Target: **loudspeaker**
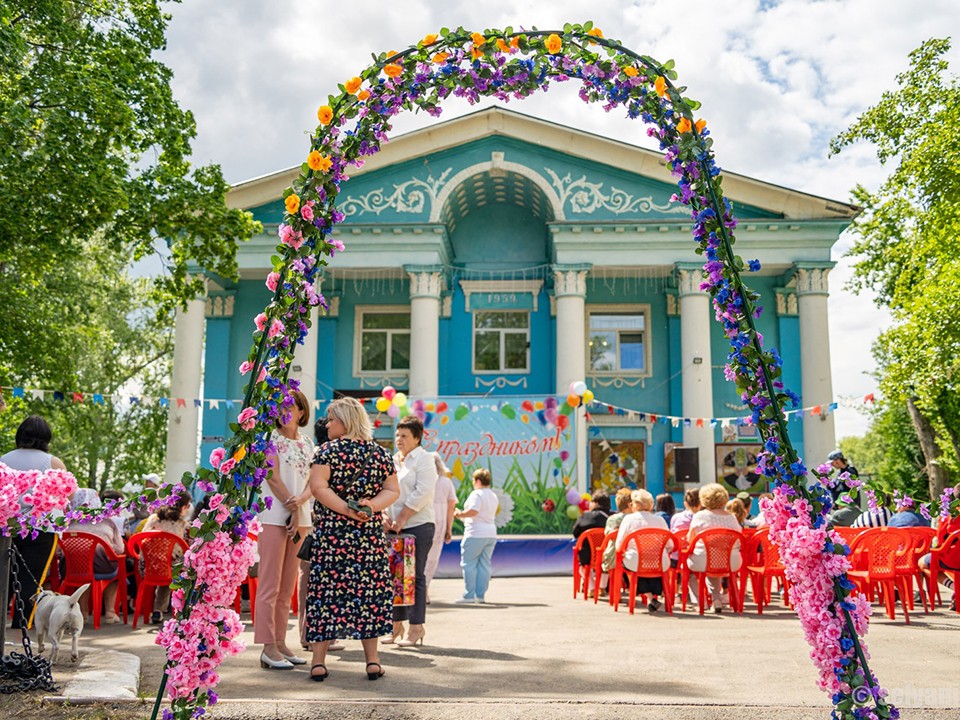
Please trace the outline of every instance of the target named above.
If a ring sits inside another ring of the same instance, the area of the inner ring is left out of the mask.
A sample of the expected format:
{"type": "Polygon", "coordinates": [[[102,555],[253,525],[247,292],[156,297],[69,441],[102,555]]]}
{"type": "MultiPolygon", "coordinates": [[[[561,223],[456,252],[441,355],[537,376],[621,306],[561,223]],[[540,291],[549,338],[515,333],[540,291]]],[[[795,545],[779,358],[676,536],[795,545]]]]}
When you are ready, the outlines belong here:
{"type": "Polygon", "coordinates": [[[696,447],[676,447],[674,450],[674,458],[676,478],[677,482],[690,483],[698,485],[701,483],[699,465],[699,449],[696,447]]]}

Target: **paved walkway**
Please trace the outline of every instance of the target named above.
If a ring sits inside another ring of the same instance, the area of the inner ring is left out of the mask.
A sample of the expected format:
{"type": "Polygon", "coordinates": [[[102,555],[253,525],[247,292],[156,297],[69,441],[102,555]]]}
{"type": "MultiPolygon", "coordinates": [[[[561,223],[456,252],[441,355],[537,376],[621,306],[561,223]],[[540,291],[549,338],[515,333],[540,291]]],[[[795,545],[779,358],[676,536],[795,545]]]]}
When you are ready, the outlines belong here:
{"type": "MultiPolygon", "coordinates": [[[[308,682],[306,669],[271,671],[259,669],[259,648],[252,647],[252,630],[244,634],[250,649],[223,665],[216,717],[297,719],[321,716],[355,718],[541,718],[546,720],[603,715],[606,720],[656,718],[771,717],[792,720],[829,718],[830,700],[815,688],[815,672],[795,614],[776,605],[759,617],[751,603],[744,615],[652,614],[638,610],[636,615],[572,598],[569,577],[493,579],[486,605],[452,605],[462,586],[458,580],[435,580],[424,647],[414,649],[382,648],[381,657],[387,675],[378,682],[367,682],[359,641],[347,641],[346,650],[328,655],[329,679],[323,683],[308,682]]],[[[903,716],[924,719],[956,718],[960,712],[960,616],[942,609],[925,616],[920,607],[909,625],[876,614],[868,638],[873,670],[904,708],[914,708],[903,716]]],[[[154,643],[156,628],[120,626],[88,627],[80,643],[82,654],[108,648],[137,654],[142,660],[141,696],[151,696],[158,686],[164,654],[154,643]]],[[[54,669],[60,683],[67,681],[72,668],[63,662],[54,669]]]]}

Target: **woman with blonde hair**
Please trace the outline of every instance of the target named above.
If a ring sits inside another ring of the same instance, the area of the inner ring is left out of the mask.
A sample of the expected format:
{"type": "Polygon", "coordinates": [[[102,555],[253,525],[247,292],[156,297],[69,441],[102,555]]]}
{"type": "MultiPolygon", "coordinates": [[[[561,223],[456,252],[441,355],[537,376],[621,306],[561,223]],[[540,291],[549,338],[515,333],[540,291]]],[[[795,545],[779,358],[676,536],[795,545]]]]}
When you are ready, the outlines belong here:
{"type": "MultiPolygon", "coordinates": [[[[631,504],[633,512],[625,516],[620,525],[616,543],[616,552],[623,550],[627,538],[632,532],[644,528],[655,528],[669,531],[663,518],[653,512],[654,506],[654,497],[645,488],[631,491],[631,504]]],[[[662,578],[637,578],[637,594],[648,594],[652,596],[647,606],[648,611],[652,613],[657,611],[661,605],[658,597],[663,594],[662,578]]],[[[636,545],[632,543],[626,549],[623,556],[623,564],[626,569],[633,571],[637,569],[639,562],[639,555],[636,545]]],[[[666,545],[661,562],[664,571],[670,568],[669,551],[674,547],[672,539],[666,545]]]]}
{"type": "Polygon", "coordinates": [[[392,627],[393,587],[384,537],[382,512],[399,497],[399,487],[392,459],[388,452],[372,440],[372,427],[367,413],[355,398],[346,397],[333,401],[327,409],[329,442],[316,450],[309,478],[309,487],[314,498],[317,519],[310,550],[311,566],[308,588],[306,641],[312,644],[313,656],[310,678],[319,683],[330,675],[324,663],[329,644],[338,638],[350,637],[361,640],[366,662],[366,675],[369,680],[376,680],[384,674],[379,659],[377,638],[390,632],[392,627]]]}
{"type": "Polygon", "coordinates": [[[298,581],[299,561],[297,553],[303,540],[311,530],[309,501],[310,493],[306,483],[314,444],[300,430],[310,422],[310,403],[302,392],[296,390],[290,393],[294,401],[288,409],[282,410],[270,438],[274,450],[267,455],[267,462],[270,470],[261,489],[263,511],[258,516],[262,527],[258,538],[259,564],[253,641],[264,646],[260,659],[261,667],[272,669],[290,669],[295,665],[305,664],[306,660],[295,655],[286,645],[286,634],[292,596],[298,581]]]}
{"type": "MultiPolygon", "coordinates": [[[[730,497],[727,491],[720,483],[711,483],[700,488],[699,495],[702,509],[693,516],[688,533],[689,546],[694,549],[687,559],[688,568],[694,572],[703,572],[706,567],[706,551],[703,543],[695,543],[696,536],[707,529],[723,528],[741,532],[740,524],[732,513],[724,509],[730,497]]],[[[727,603],[727,597],[722,591],[721,577],[707,577],[713,599],[714,612],[720,614],[727,603]]],[[[742,566],[739,541],[731,551],[731,567],[735,572],[742,566]]]]}

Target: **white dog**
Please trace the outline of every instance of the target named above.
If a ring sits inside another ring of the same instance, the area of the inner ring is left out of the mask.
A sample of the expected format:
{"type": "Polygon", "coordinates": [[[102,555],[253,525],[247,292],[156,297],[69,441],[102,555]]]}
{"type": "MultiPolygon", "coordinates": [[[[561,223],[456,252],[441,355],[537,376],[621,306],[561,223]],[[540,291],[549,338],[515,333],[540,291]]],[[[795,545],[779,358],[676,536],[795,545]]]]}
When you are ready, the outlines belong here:
{"type": "Polygon", "coordinates": [[[57,662],[60,642],[66,630],[72,636],[71,658],[75,663],[78,658],[77,642],[84,626],[84,616],[78,604],[80,599],[89,587],[89,583],[80,587],[70,596],[63,595],[50,591],[43,591],[38,594],[34,621],[37,630],[38,650],[43,653],[45,639],[49,639],[52,648],[51,665],[57,662]]]}

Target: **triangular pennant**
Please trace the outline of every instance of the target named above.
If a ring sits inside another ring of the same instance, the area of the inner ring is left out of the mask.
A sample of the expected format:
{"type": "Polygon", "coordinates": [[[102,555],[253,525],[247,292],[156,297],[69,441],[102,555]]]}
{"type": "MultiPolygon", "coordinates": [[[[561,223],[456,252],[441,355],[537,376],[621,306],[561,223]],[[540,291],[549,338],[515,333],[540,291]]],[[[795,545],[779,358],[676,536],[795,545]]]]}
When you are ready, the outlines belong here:
{"type": "Polygon", "coordinates": [[[14,387],[13,390],[13,397],[18,398],[23,398],[24,396],[24,389],[21,387],[14,387]]]}
{"type": "Polygon", "coordinates": [[[83,403],[84,397],[82,392],[73,392],[71,397],[74,403],[83,403]]]}
{"type": "Polygon", "coordinates": [[[186,400],[183,398],[176,398],[176,407],[178,408],[182,408],[186,407],[186,400]]]}
{"type": "Polygon", "coordinates": [[[211,399],[207,401],[209,409],[219,409],[219,400],[215,399],[211,399]]]}
{"type": "Polygon", "coordinates": [[[170,399],[166,397],[162,397],[164,398],[160,398],[159,403],[161,407],[169,407],[170,403],[170,399]]]}
{"type": "Polygon", "coordinates": [[[95,395],[94,393],[92,400],[94,404],[104,404],[104,397],[101,393],[96,393],[95,395]]]}
{"type": "Polygon", "coordinates": [[[33,400],[43,400],[45,395],[45,390],[31,390],[30,392],[33,400]]]}

